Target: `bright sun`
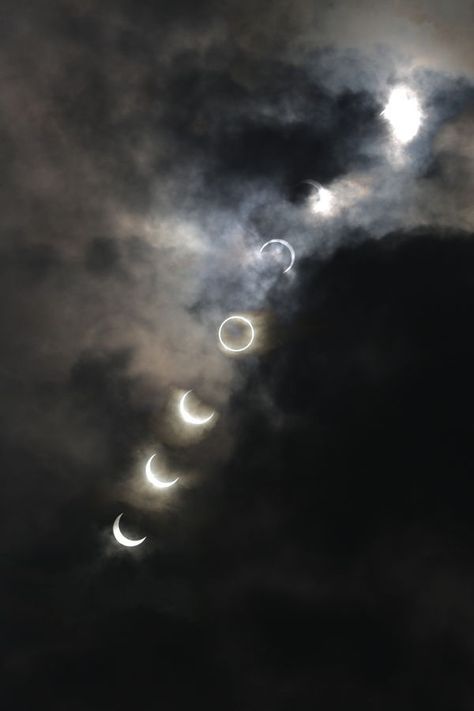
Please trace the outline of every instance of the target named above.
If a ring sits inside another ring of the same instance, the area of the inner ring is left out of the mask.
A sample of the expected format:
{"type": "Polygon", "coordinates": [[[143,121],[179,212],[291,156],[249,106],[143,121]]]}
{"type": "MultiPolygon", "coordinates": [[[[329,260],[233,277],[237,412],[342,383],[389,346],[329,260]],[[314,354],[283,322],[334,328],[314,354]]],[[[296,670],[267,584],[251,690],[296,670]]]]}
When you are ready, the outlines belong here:
{"type": "Polygon", "coordinates": [[[402,143],[406,143],[412,140],[418,132],[422,121],[422,111],[416,94],[408,88],[404,86],[398,86],[391,91],[388,102],[381,114],[390,123],[394,135],[397,140],[402,143]]]}

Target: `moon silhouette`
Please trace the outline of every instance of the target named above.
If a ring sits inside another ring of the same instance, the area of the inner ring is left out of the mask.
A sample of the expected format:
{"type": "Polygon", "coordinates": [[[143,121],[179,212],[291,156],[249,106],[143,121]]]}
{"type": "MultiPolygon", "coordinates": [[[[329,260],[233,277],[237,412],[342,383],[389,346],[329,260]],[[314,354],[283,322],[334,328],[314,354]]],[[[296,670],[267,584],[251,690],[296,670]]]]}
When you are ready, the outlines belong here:
{"type": "Polygon", "coordinates": [[[292,267],[295,261],[295,253],[293,248],[286,240],[280,239],[273,239],[266,242],[260,249],[261,254],[265,248],[269,245],[274,244],[279,244],[287,248],[290,254],[290,263],[287,268],[283,270],[283,274],[284,273],[288,272],[292,267]]]}
{"type": "Polygon", "coordinates": [[[224,349],[233,352],[240,352],[244,351],[249,348],[252,344],[254,340],[255,336],[255,332],[252,324],[249,319],[239,315],[232,315],[224,320],[221,324],[218,331],[218,337],[220,342],[224,349]],[[243,323],[249,328],[250,332],[250,337],[248,343],[242,347],[234,348],[230,346],[225,343],[222,337],[222,330],[225,325],[232,320],[239,321],[243,323]]]}
{"type": "Polygon", "coordinates": [[[120,527],[120,520],[124,513],[120,513],[117,517],[114,522],[113,527],[113,534],[118,543],[126,547],[133,547],[137,546],[141,544],[146,540],[146,536],[140,539],[132,539],[128,538],[121,532],[120,527]]]}
{"type": "Polygon", "coordinates": [[[153,454],[146,463],[145,472],[147,480],[155,487],[161,489],[166,489],[174,485],[178,481],[179,477],[178,477],[173,480],[168,482],[164,482],[159,479],[153,472],[151,468],[151,464],[153,460],[156,456],[156,454],[153,454]]]}
{"type": "Polygon", "coordinates": [[[215,413],[213,411],[209,416],[201,418],[194,416],[190,414],[186,407],[186,399],[188,395],[193,391],[191,389],[183,394],[180,400],[179,404],[179,408],[180,414],[182,418],[186,423],[191,424],[196,426],[203,425],[209,422],[213,418],[215,413]]]}

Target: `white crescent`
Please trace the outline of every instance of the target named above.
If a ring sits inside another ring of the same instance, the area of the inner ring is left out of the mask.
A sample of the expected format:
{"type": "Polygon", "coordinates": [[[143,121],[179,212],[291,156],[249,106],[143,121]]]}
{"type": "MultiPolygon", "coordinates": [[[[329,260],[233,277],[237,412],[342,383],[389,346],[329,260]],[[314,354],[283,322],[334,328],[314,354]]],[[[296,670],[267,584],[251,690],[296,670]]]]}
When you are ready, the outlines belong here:
{"type": "Polygon", "coordinates": [[[113,534],[118,543],[124,546],[129,547],[133,547],[137,546],[141,544],[146,540],[146,536],[140,539],[131,539],[124,536],[120,529],[120,520],[124,513],[120,513],[117,517],[114,522],[113,527],[113,534]]]}
{"type": "Polygon", "coordinates": [[[164,482],[159,479],[153,472],[151,468],[151,464],[153,460],[156,456],[156,454],[153,454],[146,463],[145,472],[147,480],[155,487],[161,489],[165,489],[170,487],[174,485],[178,481],[179,477],[178,477],[173,480],[168,482],[164,482]]]}
{"type": "Polygon", "coordinates": [[[183,394],[180,400],[179,405],[180,414],[183,420],[187,423],[198,426],[199,425],[203,425],[209,422],[213,418],[215,413],[213,411],[209,416],[201,418],[191,415],[186,408],[186,399],[188,395],[193,391],[191,389],[183,394]]]}
{"type": "Polygon", "coordinates": [[[292,267],[295,261],[295,252],[293,248],[286,240],[280,239],[273,239],[266,242],[260,249],[261,254],[265,248],[269,245],[274,244],[280,244],[288,249],[290,256],[290,265],[282,272],[284,273],[288,272],[292,267]]]}
{"type": "Polygon", "coordinates": [[[242,316],[238,315],[232,315],[224,320],[221,324],[218,331],[218,337],[220,342],[224,349],[234,352],[239,352],[244,351],[249,348],[252,344],[254,340],[255,336],[255,332],[252,324],[250,320],[242,316]],[[225,325],[232,320],[236,320],[241,322],[245,324],[248,328],[250,332],[249,342],[242,347],[236,348],[230,346],[225,343],[222,337],[222,330],[225,325]]]}

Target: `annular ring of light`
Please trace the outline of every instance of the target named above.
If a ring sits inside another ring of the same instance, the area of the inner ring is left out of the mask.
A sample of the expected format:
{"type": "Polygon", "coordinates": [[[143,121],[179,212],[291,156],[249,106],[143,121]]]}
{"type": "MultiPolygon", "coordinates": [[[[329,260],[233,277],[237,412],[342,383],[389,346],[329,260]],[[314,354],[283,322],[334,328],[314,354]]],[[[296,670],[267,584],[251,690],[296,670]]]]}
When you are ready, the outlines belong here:
{"type": "Polygon", "coordinates": [[[249,348],[252,344],[255,337],[255,333],[254,328],[250,320],[243,316],[237,315],[233,315],[225,319],[221,324],[218,331],[218,337],[220,342],[224,349],[233,352],[240,352],[244,351],[249,348]],[[232,321],[238,321],[246,325],[249,330],[250,334],[249,340],[244,346],[236,348],[232,347],[225,343],[222,337],[222,332],[225,326],[232,321]]]}
{"type": "Polygon", "coordinates": [[[279,244],[287,248],[289,252],[290,256],[290,262],[286,269],[284,269],[283,273],[288,272],[292,267],[295,261],[295,252],[293,248],[286,240],[280,239],[272,239],[263,244],[260,250],[261,254],[267,246],[274,244],[279,244]]]}

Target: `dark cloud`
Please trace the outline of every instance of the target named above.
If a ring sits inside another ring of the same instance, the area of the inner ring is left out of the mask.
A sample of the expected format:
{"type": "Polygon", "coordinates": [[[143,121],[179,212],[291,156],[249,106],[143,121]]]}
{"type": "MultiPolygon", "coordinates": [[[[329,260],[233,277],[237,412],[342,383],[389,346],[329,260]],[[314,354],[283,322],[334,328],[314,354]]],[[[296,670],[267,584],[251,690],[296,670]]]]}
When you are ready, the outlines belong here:
{"type": "Polygon", "coordinates": [[[210,551],[220,530],[218,556],[221,578],[211,586],[231,629],[225,640],[238,653],[250,686],[243,707],[252,708],[265,701],[275,708],[286,708],[286,703],[301,703],[306,709],[318,700],[328,708],[341,708],[350,701],[359,706],[393,708],[402,703],[414,708],[430,703],[441,709],[449,699],[454,708],[468,708],[471,611],[469,597],[473,582],[469,557],[473,538],[471,507],[473,493],[470,469],[472,444],[473,340],[469,334],[470,305],[474,299],[471,271],[474,254],[470,235],[426,233],[391,236],[338,252],[329,263],[308,262],[304,270],[293,339],[266,360],[241,396],[241,423],[236,454],[227,471],[221,511],[207,541],[210,551]],[[258,389],[271,396],[260,400],[251,395],[258,389]],[[440,668],[448,673],[437,681],[440,668]]]}
{"type": "Polygon", "coordinates": [[[105,273],[113,270],[118,266],[120,258],[116,242],[110,238],[95,238],[90,244],[87,249],[85,258],[86,266],[91,272],[98,273],[105,273]]]}
{"type": "MultiPolygon", "coordinates": [[[[228,425],[235,421],[235,451],[226,466],[202,463],[209,477],[198,488],[180,494],[179,510],[151,514],[128,506],[130,534],[139,529],[151,536],[148,551],[143,558],[101,553],[99,528],[107,528],[114,514],[114,480],[126,478],[127,460],[150,430],[150,412],[137,410],[126,373],[127,355],[84,359],[75,365],[68,385],[75,408],[93,431],[100,430],[106,458],[81,485],[50,521],[47,535],[29,534],[23,544],[29,550],[21,567],[15,558],[4,570],[9,632],[4,647],[7,697],[25,709],[33,692],[60,709],[73,696],[78,708],[120,708],[155,698],[158,678],[161,700],[182,709],[198,695],[212,708],[258,708],[263,702],[282,710],[290,703],[309,708],[317,702],[334,709],[347,705],[419,708],[429,702],[435,708],[468,708],[470,696],[471,614],[472,481],[471,474],[474,340],[468,327],[474,296],[471,276],[474,260],[471,234],[424,232],[389,236],[338,251],[330,261],[307,260],[294,298],[298,304],[287,343],[264,357],[249,382],[233,400],[228,425]]],[[[43,481],[52,474],[45,465],[37,473],[43,481]]],[[[35,506],[46,506],[37,496],[35,506]]]]}

